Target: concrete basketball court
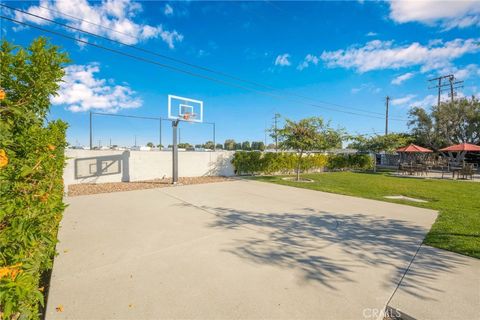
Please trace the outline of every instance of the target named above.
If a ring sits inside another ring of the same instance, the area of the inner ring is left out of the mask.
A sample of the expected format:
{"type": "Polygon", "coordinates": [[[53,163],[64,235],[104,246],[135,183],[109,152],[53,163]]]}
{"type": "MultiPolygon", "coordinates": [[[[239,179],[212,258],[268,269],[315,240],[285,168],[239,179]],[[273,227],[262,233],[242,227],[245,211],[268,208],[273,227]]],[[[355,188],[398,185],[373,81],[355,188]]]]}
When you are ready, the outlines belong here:
{"type": "Polygon", "coordinates": [[[392,298],[400,280],[437,215],[435,211],[388,203],[252,181],[239,180],[227,182],[74,197],[67,199],[69,206],[66,210],[59,235],[58,255],[55,260],[47,309],[47,319],[157,319],[161,318],[230,319],[379,319],[379,313],[392,298]]]}

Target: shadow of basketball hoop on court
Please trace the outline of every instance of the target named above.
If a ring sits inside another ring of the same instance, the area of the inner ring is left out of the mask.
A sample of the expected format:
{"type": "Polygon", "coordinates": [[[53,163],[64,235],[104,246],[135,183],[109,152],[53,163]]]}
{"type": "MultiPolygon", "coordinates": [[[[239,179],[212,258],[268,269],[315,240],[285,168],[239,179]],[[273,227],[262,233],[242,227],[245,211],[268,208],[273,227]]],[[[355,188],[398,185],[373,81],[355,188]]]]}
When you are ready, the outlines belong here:
{"type": "Polygon", "coordinates": [[[130,151],[126,151],[119,155],[110,155],[75,159],[74,164],[74,170],[75,180],[79,180],[89,178],[96,178],[104,176],[122,174],[122,182],[130,182],[129,165],[130,151]]]}

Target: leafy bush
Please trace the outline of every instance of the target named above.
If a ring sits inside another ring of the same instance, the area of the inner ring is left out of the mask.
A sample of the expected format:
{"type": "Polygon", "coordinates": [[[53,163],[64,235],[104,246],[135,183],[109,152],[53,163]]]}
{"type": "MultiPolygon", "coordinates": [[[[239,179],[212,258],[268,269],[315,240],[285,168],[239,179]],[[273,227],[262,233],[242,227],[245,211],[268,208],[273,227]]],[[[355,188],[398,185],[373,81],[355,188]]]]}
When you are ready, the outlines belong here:
{"type": "Polygon", "coordinates": [[[339,154],[337,155],[330,155],[328,159],[327,166],[328,170],[341,170],[350,169],[365,170],[373,168],[373,162],[372,158],[368,155],[364,154],[353,154],[345,155],[339,154]]]}
{"type": "Polygon", "coordinates": [[[328,157],[327,168],[331,170],[342,170],[348,167],[348,158],[347,156],[339,155],[332,155],[328,157]]]}
{"type": "MultiPolygon", "coordinates": [[[[297,163],[297,155],[294,153],[264,153],[257,151],[250,152],[246,151],[237,151],[232,160],[236,174],[291,174],[295,172],[297,163]]],[[[366,155],[333,155],[329,156],[320,154],[305,155],[301,165],[302,172],[315,171],[321,171],[328,167],[329,170],[358,169],[369,169],[373,166],[370,156],[366,155]]]]}
{"type": "Polygon", "coordinates": [[[234,166],[237,174],[256,174],[264,171],[265,162],[262,158],[262,153],[257,151],[250,152],[242,151],[237,151],[234,156],[232,163],[234,166]]]}
{"type": "Polygon", "coordinates": [[[0,53],[0,64],[4,96],[0,98],[0,179],[0,319],[39,319],[39,305],[44,305],[43,292],[40,282],[45,273],[52,268],[58,227],[65,206],[63,202],[63,176],[66,123],[59,121],[46,122],[51,97],[58,89],[58,83],[64,74],[62,66],[68,60],[65,54],[58,52],[58,48],[47,44],[45,39],[41,38],[34,41],[27,50],[2,41],[0,53]]]}

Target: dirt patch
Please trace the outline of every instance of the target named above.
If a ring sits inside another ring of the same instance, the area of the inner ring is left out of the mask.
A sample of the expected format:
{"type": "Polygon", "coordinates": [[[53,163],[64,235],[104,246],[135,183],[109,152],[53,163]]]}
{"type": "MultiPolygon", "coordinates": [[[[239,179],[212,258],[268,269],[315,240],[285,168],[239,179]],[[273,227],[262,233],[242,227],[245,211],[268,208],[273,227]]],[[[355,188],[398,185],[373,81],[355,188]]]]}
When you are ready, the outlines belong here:
{"type": "MultiPolygon", "coordinates": [[[[89,183],[68,185],[68,196],[72,196],[89,195],[94,194],[136,190],[157,188],[172,187],[171,179],[157,179],[155,180],[128,182],[102,183],[98,184],[89,183]]],[[[184,185],[208,183],[220,182],[233,180],[232,178],[222,177],[216,177],[207,176],[203,177],[183,177],[179,178],[179,183],[176,185],[184,185]]]]}

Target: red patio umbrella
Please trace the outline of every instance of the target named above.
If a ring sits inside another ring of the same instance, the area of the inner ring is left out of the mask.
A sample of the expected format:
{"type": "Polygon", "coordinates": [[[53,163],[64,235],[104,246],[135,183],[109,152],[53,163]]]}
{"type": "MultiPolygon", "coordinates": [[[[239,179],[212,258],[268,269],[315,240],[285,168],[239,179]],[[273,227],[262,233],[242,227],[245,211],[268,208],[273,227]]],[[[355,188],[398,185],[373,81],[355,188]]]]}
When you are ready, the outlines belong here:
{"type": "Polygon", "coordinates": [[[480,152],[480,146],[475,145],[467,143],[460,143],[462,144],[453,145],[439,150],[439,151],[448,153],[451,162],[455,164],[455,165],[459,165],[464,161],[466,153],[469,152],[480,152]]]}
{"type": "Polygon", "coordinates": [[[453,145],[439,150],[439,151],[446,152],[460,152],[464,151],[469,152],[476,152],[474,151],[480,152],[480,146],[474,145],[475,144],[464,143],[460,143],[462,144],[453,145]]]}
{"type": "Polygon", "coordinates": [[[399,152],[418,153],[432,153],[433,151],[429,149],[425,148],[419,146],[414,144],[410,144],[410,145],[400,148],[395,151],[399,152]]]}
{"type": "Polygon", "coordinates": [[[424,160],[425,156],[420,154],[432,153],[433,151],[429,149],[413,144],[400,148],[396,150],[400,155],[400,164],[404,161],[416,162],[420,160],[424,160]]]}

